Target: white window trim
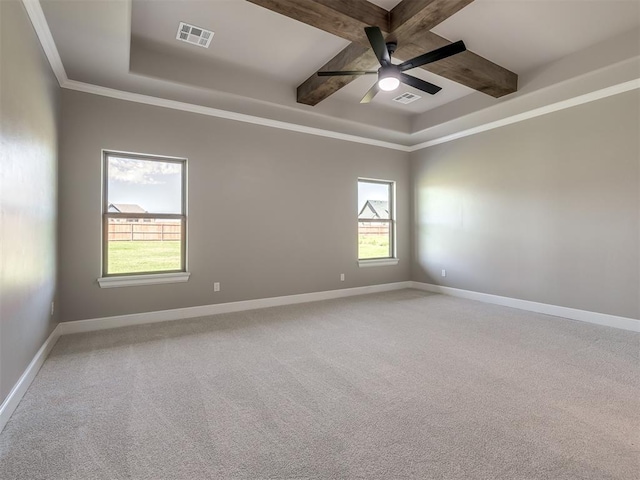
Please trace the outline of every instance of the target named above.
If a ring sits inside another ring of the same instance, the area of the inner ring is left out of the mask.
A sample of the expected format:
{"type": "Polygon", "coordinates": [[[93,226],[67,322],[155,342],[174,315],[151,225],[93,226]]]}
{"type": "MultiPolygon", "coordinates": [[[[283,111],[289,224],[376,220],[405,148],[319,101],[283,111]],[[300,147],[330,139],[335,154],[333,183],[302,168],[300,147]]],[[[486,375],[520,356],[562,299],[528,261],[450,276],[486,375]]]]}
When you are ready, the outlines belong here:
{"type": "Polygon", "coordinates": [[[393,252],[391,257],[371,259],[358,259],[358,264],[360,268],[365,267],[390,266],[397,265],[399,261],[397,254],[396,204],[396,181],[362,177],[358,177],[357,181],[376,183],[387,183],[391,185],[392,191],[391,201],[392,207],[392,211],[391,228],[393,252]]]}
{"type": "MultiPolygon", "coordinates": [[[[187,181],[187,157],[174,157],[161,155],[130,152],[107,149],[101,149],[101,173],[102,177],[101,182],[102,189],[101,193],[102,203],[102,222],[104,222],[105,206],[106,197],[105,192],[106,185],[105,166],[107,155],[121,155],[132,158],[137,157],[143,159],[160,161],[165,160],[183,162],[182,179],[183,190],[182,195],[182,214],[186,227],[183,231],[184,238],[183,243],[183,259],[184,271],[151,273],[140,272],[140,274],[107,275],[97,279],[101,288],[108,288],[132,286],[187,282],[190,275],[188,271],[188,242],[187,204],[188,200],[187,181]]],[[[104,263],[105,233],[103,229],[101,244],[101,255],[103,259],[101,263],[101,274],[104,275],[105,261],[104,263]]]]}
{"type": "Polygon", "coordinates": [[[167,284],[172,283],[183,283],[188,281],[190,276],[190,272],[179,272],[175,273],[165,273],[153,274],[116,276],[102,277],[97,279],[100,288],[106,288],[125,287],[147,285],[167,284]]]}
{"type": "Polygon", "coordinates": [[[372,267],[383,266],[396,265],[400,262],[398,258],[385,258],[383,259],[368,259],[358,260],[359,267],[372,267]]]}

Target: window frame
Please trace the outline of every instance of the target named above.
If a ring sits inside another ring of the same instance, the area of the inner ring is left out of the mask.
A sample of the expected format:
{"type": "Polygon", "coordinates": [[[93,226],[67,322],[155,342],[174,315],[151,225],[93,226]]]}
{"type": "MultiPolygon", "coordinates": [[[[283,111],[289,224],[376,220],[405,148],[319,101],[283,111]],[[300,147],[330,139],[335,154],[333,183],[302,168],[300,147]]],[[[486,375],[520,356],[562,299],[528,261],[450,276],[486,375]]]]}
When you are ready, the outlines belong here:
{"type": "Polygon", "coordinates": [[[102,287],[111,284],[110,286],[127,286],[135,284],[168,283],[167,279],[173,278],[177,281],[184,281],[188,280],[187,265],[187,158],[172,157],[168,156],[136,153],[113,150],[102,150],[102,243],[101,248],[102,252],[101,279],[107,280],[102,287]],[[181,248],[180,269],[153,271],[146,272],[108,273],[108,248],[109,218],[162,219],[181,219],[181,248]],[[181,213],[177,214],[157,213],[121,213],[109,212],[108,163],[110,157],[178,164],[181,166],[181,213]],[[116,280],[121,277],[129,277],[129,281],[125,281],[118,284],[116,280]]]}
{"type": "Polygon", "coordinates": [[[396,211],[395,207],[396,203],[396,182],[392,180],[373,179],[373,178],[358,177],[357,184],[359,186],[361,182],[366,183],[387,185],[389,188],[389,219],[359,219],[360,211],[358,211],[356,219],[358,224],[363,223],[389,223],[389,237],[389,256],[370,258],[360,258],[358,248],[358,262],[360,267],[368,266],[394,265],[398,263],[396,248],[396,211]]]}

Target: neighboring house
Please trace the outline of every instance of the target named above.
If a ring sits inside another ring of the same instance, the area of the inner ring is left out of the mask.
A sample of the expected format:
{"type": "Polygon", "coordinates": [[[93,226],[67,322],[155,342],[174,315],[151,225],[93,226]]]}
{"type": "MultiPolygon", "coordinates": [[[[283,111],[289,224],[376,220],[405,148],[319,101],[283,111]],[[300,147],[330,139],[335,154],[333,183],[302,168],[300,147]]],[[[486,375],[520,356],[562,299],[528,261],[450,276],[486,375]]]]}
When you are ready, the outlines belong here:
{"type": "MultiPolygon", "coordinates": [[[[137,204],[116,204],[110,203],[108,209],[108,213],[125,213],[130,214],[149,213],[137,204]]],[[[113,219],[113,221],[120,222],[138,222],[140,219],[129,218],[131,219],[113,219]]],[[[145,219],[142,221],[150,221],[149,219],[145,219]]]]}
{"type": "Polygon", "coordinates": [[[390,218],[389,213],[389,201],[373,200],[368,200],[364,205],[360,212],[358,216],[359,219],[383,219],[387,220],[390,218]]]}

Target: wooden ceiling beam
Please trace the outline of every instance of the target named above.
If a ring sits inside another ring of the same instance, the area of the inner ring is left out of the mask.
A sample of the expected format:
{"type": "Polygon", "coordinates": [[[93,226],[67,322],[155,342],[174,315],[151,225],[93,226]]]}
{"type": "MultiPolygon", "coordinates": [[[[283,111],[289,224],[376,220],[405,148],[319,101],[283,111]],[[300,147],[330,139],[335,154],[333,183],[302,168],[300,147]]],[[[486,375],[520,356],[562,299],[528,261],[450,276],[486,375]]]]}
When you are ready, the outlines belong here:
{"type": "MultiPolygon", "coordinates": [[[[457,55],[420,67],[423,69],[491,96],[497,98],[517,91],[518,75],[468,50],[457,55]]],[[[394,56],[402,60],[408,60],[424,53],[451,43],[447,40],[429,31],[422,31],[417,43],[400,43],[394,56]]]]}
{"type": "Polygon", "coordinates": [[[418,30],[424,30],[429,31],[474,1],[475,0],[406,0],[401,2],[390,11],[390,32],[392,32],[400,38],[410,35],[418,30]]]}
{"type": "MultiPolygon", "coordinates": [[[[404,61],[450,43],[451,42],[429,31],[474,0],[404,0],[389,12],[365,0],[246,0],[255,4],[323,30],[353,42],[319,70],[366,70],[378,68],[378,64],[374,57],[363,29],[367,26],[378,26],[387,36],[387,40],[398,41],[398,49],[394,56],[404,61]]],[[[421,67],[426,70],[497,98],[517,91],[517,75],[469,50],[455,56],[421,67]]],[[[316,72],[297,88],[297,99],[300,104],[315,105],[354,80],[356,76],[332,77],[318,77],[316,72]]]]}
{"type": "Polygon", "coordinates": [[[252,3],[350,41],[369,47],[369,43],[363,29],[368,26],[378,26],[384,33],[389,32],[389,12],[365,0],[246,0],[252,3]]]}
{"type": "MultiPolygon", "coordinates": [[[[347,76],[321,77],[314,74],[297,88],[297,102],[308,105],[314,106],[354,80],[356,76],[347,76]]],[[[337,55],[322,67],[320,71],[337,70],[377,70],[379,66],[378,60],[370,47],[365,47],[358,43],[351,43],[337,55]]]]}

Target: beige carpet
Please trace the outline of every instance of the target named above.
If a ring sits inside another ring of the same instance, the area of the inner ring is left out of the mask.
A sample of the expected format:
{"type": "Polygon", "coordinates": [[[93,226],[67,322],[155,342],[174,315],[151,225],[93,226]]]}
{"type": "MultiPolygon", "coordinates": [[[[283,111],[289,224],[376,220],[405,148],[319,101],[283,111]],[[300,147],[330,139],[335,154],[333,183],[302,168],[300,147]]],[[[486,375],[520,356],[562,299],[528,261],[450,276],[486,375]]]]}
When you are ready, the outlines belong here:
{"type": "Polygon", "coordinates": [[[0,477],[4,479],[403,479],[638,479],[640,470],[640,392],[638,380],[639,334],[438,295],[406,290],[381,294],[62,337],[0,437],[0,477]]]}

